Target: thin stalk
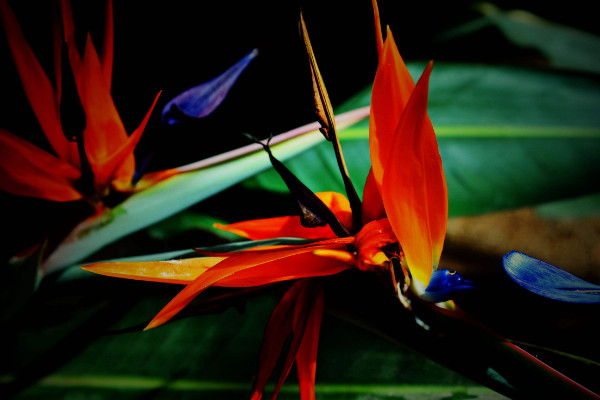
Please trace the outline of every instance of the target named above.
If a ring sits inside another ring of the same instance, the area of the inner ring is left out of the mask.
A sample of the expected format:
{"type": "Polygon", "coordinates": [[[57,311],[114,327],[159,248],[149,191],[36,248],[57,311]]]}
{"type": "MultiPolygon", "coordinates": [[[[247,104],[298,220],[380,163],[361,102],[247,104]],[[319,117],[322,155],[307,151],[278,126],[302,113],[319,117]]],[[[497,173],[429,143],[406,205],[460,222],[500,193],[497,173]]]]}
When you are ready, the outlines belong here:
{"type": "Polygon", "coordinates": [[[324,82],[320,73],[304,21],[302,12],[300,18],[301,31],[309,59],[314,95],[314,101],[318,120],[321,125],[320,130],[328,141],[332,142],[338,164],[342,177],[347,195],[351,206],[354,226],[354,230],[360,229],[362,222],[361,210],[362,204],[352,183],[344,160],[339,139],[336,128],[333,110],[324,82]]]}

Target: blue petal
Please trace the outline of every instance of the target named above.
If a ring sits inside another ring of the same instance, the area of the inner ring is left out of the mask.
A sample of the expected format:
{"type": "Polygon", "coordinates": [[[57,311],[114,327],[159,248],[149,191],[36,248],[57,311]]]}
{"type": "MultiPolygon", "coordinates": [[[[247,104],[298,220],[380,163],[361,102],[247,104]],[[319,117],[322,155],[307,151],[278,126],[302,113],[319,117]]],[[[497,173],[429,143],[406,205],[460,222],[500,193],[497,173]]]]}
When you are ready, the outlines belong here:
{"type": "Polygon", "coordinates": [[[185,117],[198,118],[202,118],[212,113],[222,102],[233,85],[244,70],[249,64],[258,54],[258,50],[254,49],[226,71],[217,77],[209,81],[189,89],[180,94],[168,102],[163,109],[162,114],[162,120],[166,125],[171,126],[180,123],[185,117]]]}
{"type": "Polygon", "coordinates": [[[561,269],[542,261],[522,253],[516,251],[512,251],[503,256],[503,267],[512,280],[529,291],[548,298],[561,301],[588,304],[596,304],[600,303],[600,286],[581,279],[561,269]]]}
{"type": "Polygon", "coordinates": [[[444,269],[434,271],[432,275],[429,283],[422,297],[423,299],[434,302],[442,302],[452,299],[456,293],[475,288],[475,284],[472,282],[464,279],[461,275],[456,272],[444,269]]]}

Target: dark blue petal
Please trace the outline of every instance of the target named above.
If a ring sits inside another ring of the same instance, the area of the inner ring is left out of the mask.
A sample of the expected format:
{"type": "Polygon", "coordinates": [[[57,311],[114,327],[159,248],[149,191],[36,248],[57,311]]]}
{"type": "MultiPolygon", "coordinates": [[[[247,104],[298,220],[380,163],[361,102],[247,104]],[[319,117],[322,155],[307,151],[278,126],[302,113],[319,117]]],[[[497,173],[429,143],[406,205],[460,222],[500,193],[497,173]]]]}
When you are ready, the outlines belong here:
{"type": "Polygon", "coordinates": [[[258,50],[254,49],[226,71],[217,77],[209,81],[187,90],[177,96],[168,102],[163,109],[162,114],[162,120],[166,125],[171,126],[180,123],[184,117],[197,118],[202,118],[212,113],[222,102],[233,85],[244,70],[249,64],[258,54],[258,50]]]}
{"type": "Polygon", "coordinates": [[[431,279],[422,297],[423,299],[434,302],[440,302],[452,299],[456,293],[475,288],[475,284],[472,282],[464,279],[461,275],[454,271],[443,269],[434,271],[431,277],[431,279]]]}
{"type": "Polygon", "coordinates": [[[581,279],[561,269],[542,261],[522,253],[516,251],[512,251],[503,256],[503,266],[506,272],[512,280],[529,291],[548,298],[561,301],[588,304],[600,303],[600,286],[581,279]]]}

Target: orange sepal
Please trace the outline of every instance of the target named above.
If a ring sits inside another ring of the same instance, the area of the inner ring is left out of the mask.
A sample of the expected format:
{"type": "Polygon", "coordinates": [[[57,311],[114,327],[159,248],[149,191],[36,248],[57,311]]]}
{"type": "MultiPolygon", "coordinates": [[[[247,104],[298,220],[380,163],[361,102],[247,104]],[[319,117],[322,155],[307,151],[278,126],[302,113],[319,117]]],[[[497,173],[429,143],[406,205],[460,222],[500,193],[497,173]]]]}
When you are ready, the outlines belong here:
{"type": "MultiPolygon", "coordinates": [[[[284,346],[293,330],[295,323],[296,314],[295,310],[298,306],[300,296],[306,298],[305,293],[311,282],[307,280],[300,280],[293,283],[281,299],[273,311],[267,324],[263,338],[259,355],[258,368],[252,391],[251,400],[260,400],[270,377],[279,359],[284,346]]],[[[290,351],[294,352],[293,343],[290,346],[290,351]]],[[[296,346],[300,342],[296,339],[296,346]]],[[[272,397],[277,397],[275,392],[272,397]]],[[[282,372],[287,375],[287,371],[282,372]]]]}
{"type": "Polygon", "coordinates": [[[362,220],[363,224],[367,224],[368,222],[386,217],[386,215],[382,199],[371,168],[367,177],[363,192],[362,209],[362,220]]]}
{"type": "MultiPolygon", "coordinates": [[[[226,278],[233,280],[237,278],[233,275],[245,270],[282,259],[290,260],[286,265],[286,270],[281,274],[296,276],[310,268],[303,262],[295,263],[291,257],[311,252],[316,248],[339,248],[344,245],[334,241],[325,241],[320,243],[297,246],[288,246],[283,248],[261,251],[257,250],[232,253],[229,257],[208,270],[187,286],[159,312],[145,329],[149,329],[161,325],[170,319],[194,299],[197,295],[210,286],[217,285],[226,278]]],[[[252,286],[258,284],[261,278],[259,269],[253,278],[252,286]]],[[[322,263],[323,268],[339,269],[339,265],[328,263],[322,263]]],[[[245,279],[252,277],[251,272],[245,279]]]]}
{"type": "Polygon", "coordinates": [[[318,336],[324,303],[323,283],[318,280],[309,279],[298,281],[294,286],[301,286],[294,304],[292,327],[292,336],[280,376],[272,393],[272,399],[276,398],[295,361],[300,360],[298,375],[304,382],[299,381],[301,392],[301,399],[314,398],[314,377],[310,378],[311,370],[316,371],[316,356],[318,341],[318,336]],[[308,365],[313,357],[315,364],[313,369],[308,365]],[[316,334],[316,336],[306,336],[316,334]]]}
{"type": "Polygon", "coordinates": [[[183,173],[176,168],[172,168],[164,170],[151,172],[143,174],[139,181],[135,185],[132,189],[136,192],[139,192],[149,188],[157,184],[162,181],[172,177],[181,173],[183,173]]]}
{"type": "Polygon", "coordinates": [[[78,167],[77,145],[68,141],[63,133],[60,121],[58,99],[56,91],[25,38],[12,10],[6,1],[0,1],[0,16],[12,55],[26,95],[37,119],[45,135],[58,156],[64,160],[78,167]]]}
{"type": "MultiPolygon", "coordinates": [[[[244,221],[227,225],[215,224],[215,227],[225,231],[231,232],[246,238],[254,240],[260,240],[281,237],[294,237],[310,239],[320,239],[335,238],[336,236],[329,226],[309,228],[302,226],[298,216],[279,217],[244,221]]],[[[342,224],[348,228],[352,226],[352,214],[349,202],[345,196],[336,192],[320,192],[316,194],[323,202],[338,218],[342,224]]]]}
{"type": "Polygon", "coordinates": [[[247,287],[260,286],[283,281],[305,278],[334,275],[350,268],[350,264],[342,263],[317,256],[317,253],[304,253],[261,264],[250,269],[245,269],[225,278],[214,284],[214,286],[225,287],[247,287]]]}
{"type": "MultiPolygon", "coordinates": [[[[80,99],[86,118],[86,126],[83,133],[85,150],[94,175],[94,183],[97,191],[102,193],[110,182],[115,166],[115,159],[110,156],[122,147],[128,137],[107,86],[98,55],[88,33],[83,59],[80,65],[73,67],[77,87],[80,99]]],[[[129,165],[130,177],[133,176],[135,165],[133,154],[129,153],[126,161],[129,165]]],[[[71,57],[72,64],[78,64],[77,57],[71,57]]],[[[74,47],[75,43],[69,43],[69,47],[74,47]]]]}
{"type": "Polygon", "coordinates": [[[379,11],[378,6],[376,0],[372,0],[372,4],[374,16],[375,30],[376,37],[376,41],[378,57],[381,59],[383,51],[383,42],[381,25],[379,11]]]}
{"type": "Polygon", "coordinates": [[[447,215],[447,198],[445,180],[434,131],[426,111],[429,76],[433,64],[429,63],[422,75],[406,107],[396,131],[393,146],[394,156],[390,157],[385,167],[382,196],[387,214],[392,227],[404,252],[412,276],[426,286],[438,261],[445,234],[447,215]]]}
{"type": "Polygon", "coordinates": [[[371,101],[371,110],[369,132],[369,138],[370,154],[373,174],[380,191],[384,172],[384,168],[393,152],[392,144],[401,115],[414,87],[414,83],[399,52],[391,32],[388,28],[386,37],[373,85],[371,101]]]}
{"type": "MultiPolygon", "coordinates": [[[[126,141],[128,137],[107,86],[98,54],[88,33],[85,45],[83,58],[79,55],[73,38],[67,42],[70,63],[82,108],[85,114],[86,125],[83,134],[83,141],[87,158],[94,174],[94,184],[98,193],[103,193],[108,185],[115,167],[114,155],[111,159],[115,151],[121,148],[126,141]]],[[[135,162],[131,153],[128,160],[131,166],[131,177],[135,166],[135,162]]]]}
{"type": "Polygon", "coordinates": [[[80,177],[80,171],[68,163],[46,152],[5,130],[0,129],[0,178],[0,189],[13,194],[33,197],[56,201],[70,201],[82,199],[81,194],[73,187],[80,177]]]}
{"type": "Polygon", "coordinates": [[[291,237],[311,239],[319,239],[332,238],[336,237],[329,226],[312,228],[302,227],[299,216],[285,216],[283,217],[278,217],[262,219],[243,221],[236,223],[225,225],[217,223],[213,226],[219,229],[225,231],[253,240],[260,240],[281,237],[291,237]]]}
{"type": "Polygon", "coordinates": [[[119,149],[115,150],[106,161],[106,168],[109,169],[115,164],[111,180],[112,187],[118,191],[125,192],[132,189],[132,178],[135,172],[134,150],[142,135],[158,100],[162,92],[158,92],[151,106],[140,124],[126,140],[119,149]]]}
{"type": "Polygon", "coordinates": [[[120,278],[176,284],[188,284],[210,268],[225,259],[225,257],[198,257],[198,258],[164,261],[132,262],[106,262],[93,264],[82,267],[82,269],[91,272],[102,275],[120,278]]]}
{"type": "Polygon", "coordinates": [[[307,323],[305,327],[301,343],[296,355],[296,363],[301,400],[315,400],[315,383],[317,359],[319,337],[322,318],[324,310],[325,296],[323,287],[320,286],[314,299],[312,306],[309,310],[309,314],[307,323]]]}

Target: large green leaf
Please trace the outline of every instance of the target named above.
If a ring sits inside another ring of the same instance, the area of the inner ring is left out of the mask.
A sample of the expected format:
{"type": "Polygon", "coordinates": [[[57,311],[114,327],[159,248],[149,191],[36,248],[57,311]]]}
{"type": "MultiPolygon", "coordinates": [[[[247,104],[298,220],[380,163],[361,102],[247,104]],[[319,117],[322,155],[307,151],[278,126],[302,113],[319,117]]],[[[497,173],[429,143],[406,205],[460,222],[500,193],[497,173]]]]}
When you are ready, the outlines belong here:
{"type": "MultiPolygon", "coordinates": [[[[13,344],[5,349],[0,371],[0,390],[7,394],[18,394],[18,399],[78,397],[105,399],[146,397],[159,399],[178,398],[235,399],[248,397],[254,374],[263,331],[270,313],[287,284],[282,284],[250,293],[210,309],[204,307],[209,298],[229,292],[225,289],[212,288],[184,311],[180,319],[150,331],[141,331],[146,323],[180,290],[180,286],[122,280],[97,276],[88,279],[44,285],[35,295],[26,311],[1,331],[2,342],[13,344]]],[[[328,311],[342,320],[326,314],[321,331],[317,375],[317,394],[321,399],[440,398],[464,398],[505,399],[451,369],[511,393],[546,393],[553,388],[568,391],[531,360],[505,349],[506,344],[480,326],[432,312],[431,305],[416,313],[423,321],[418,320],[387,292],[371,274],[351,271],[327,280],[328,311]],[[510,388],[499,376],[507,375],[518,388],[510,388]],[[375,335],[343,319],[356,322],[386,338],[375,335]],[[427,357],[432,357],[450,370],[430,361],[427,357]],[[537,387],[540,382],[546,383],[547,387],[537,387]]],[[[279,399],[299,398],[293,373],[279,399]]],[[[567,328],[562,332],[568,340],[579,332],[577,327],[567,328]]],[[[537,305],[541,314],[549,310],[537,304],[521,302],[527,308],[537,305]]],[[[581,336],[580,349],[589,343],[590,334],[581,336]]],[[[516,316],[524,312],[514,308],[516,316]]]]}
{"type": "MultiPolygon", "coordinates": [[[[438,63],[434,68],[430,84],[429,113],[435,128],[448,184],[450,214],[454,216],[479,213],[541,203],[562,198],[569,198],[600,191],[600,183],[595,178],[600,172],[600,115],[597,111],[600,104],[600,80],[594,76],[583,76],[532,69],[438,63]]],[[[313,191],[334,190],[343,192],[334,157],[327,143],[322,143],[311,150],[288,160],[285,164],[313,191]]],[[[342,133],[342,146],[351,176],[358,190],[362,189],[370,164],[368,149],[368,125],[362,123],[342,133]]],[[[267,171],[250,180],[247,184],[279,191],[286,190],[274,171],[267,171]]],[[[349,108],[369,103],[370,93],[368,88],[349,102],[349,108]]],[[[412,76],[418,76],[422,65],[411,65],[412,76]]]]}
{"type": "Polygon", "coordinates": [[[488,24],[493,25],[500,29],[512,43],[527,48],[534,48],[542,53],[553,67],[596,73],[600,73],[600,37],[573,28],[548,21],[528,12],[521,10],[504,11],[490,3],[479,3],[476,8],[484,15],[483,20],[474,21],[466,26],[455,28],[455,32],[479,25],[482,27],[488,24]]]}
{"type": "MultiPolygon", "coordinates": [[[[19,399],[76,397],[106,399],[143,397],[161,399],[177,398],[232,399],[247,398],[251,388],[263,331],[270,313],[279,298],[278,291],[260,292],[260,296],[241,298],[235,308],[228,308],[215,314],[183,319],[146,332],[141,331],[143,325],[180,289],[175,285],[156,285],[95,276],[79,282],[62,282],[42,288],[33,300],[28,317],[12,322],[10,329],[2,330],[3,340],[16,344],[5,350],[0,372],[0,391],[7,394],[18,393],[19,399]],[[44,333],[44,340],[40,340],[40,328],[44,333]]],[[[398,398],[415,398],[419,396],[477,396],[469,398],[500,399],[504,397],[429,360],[422,356],[339,319],[325,316],[319,349],[318,396],[323,399],[398,398]]],[[[298,399],[298,391],[293,372],[279,399],[298,399]]],[[[205,298],[220,293],[216,290],[206,294],[205,298]]]]}

